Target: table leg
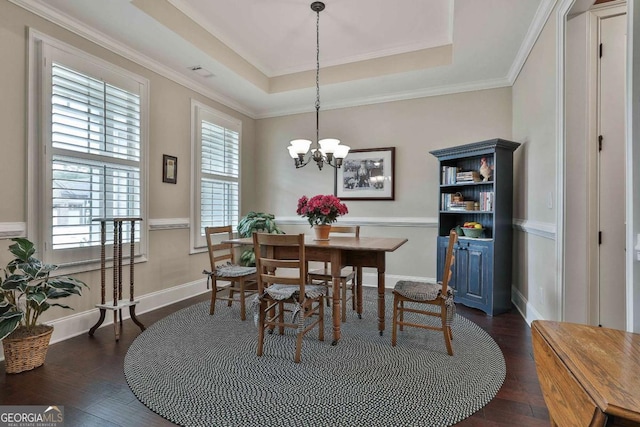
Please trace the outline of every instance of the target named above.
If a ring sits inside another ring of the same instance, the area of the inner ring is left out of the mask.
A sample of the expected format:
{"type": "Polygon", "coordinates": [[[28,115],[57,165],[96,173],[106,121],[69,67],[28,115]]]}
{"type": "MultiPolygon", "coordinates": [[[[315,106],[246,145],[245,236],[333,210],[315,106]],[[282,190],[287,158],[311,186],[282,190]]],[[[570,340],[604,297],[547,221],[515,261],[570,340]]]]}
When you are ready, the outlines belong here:
{"type": "Polygon", "coordinates": [[[106,309],[101,308],[99,309],[100,313],[100,316],[96,324],[91,328],[89,332],[89,336],[93,336],[95,332],[105,320],[106,310],[106,309]]]}
{"type": "Polygon", "coordinates": [[[332,345],[336,345],[341,337],[340,327],[341,325],[341,315],[340,280],[339,278],[342,264],[341,261],[341,251],[337,250],[333,250],[331,253],[331,258],[332,290],[332,305],[333,327],[333,338],[332,345]]]}
{"type": "Polygon", "coordinates": [[[114,327],[115,341],[119,341],[120,334],[120,330],[119,329],[120,323],[118,319],[118,314],[119,310],[115,309],[117,310],[113,310],[114,316],[114,327]]]}
{"type": "Polygon", "coordinates": [[[379,333],[382,337],[385,327],[385,260],[385,253],[377,253],[377,270],[378,298],[378,327],[379,333]]]}
{"type": "Polygon", "coordinates": [[[145,326],[137,319],[135,311],[135,305],[133,305],[129,307],[130,316],[133,322],[143,331],[145,330],[145,326]]]}
{"type": "Polygon", "coordinates": [[[363,306],[362,283],[362,267],[358,266],[356,270],[356,291],[357,303],[356,310],[359,318],[362,319],[363,306]]]}

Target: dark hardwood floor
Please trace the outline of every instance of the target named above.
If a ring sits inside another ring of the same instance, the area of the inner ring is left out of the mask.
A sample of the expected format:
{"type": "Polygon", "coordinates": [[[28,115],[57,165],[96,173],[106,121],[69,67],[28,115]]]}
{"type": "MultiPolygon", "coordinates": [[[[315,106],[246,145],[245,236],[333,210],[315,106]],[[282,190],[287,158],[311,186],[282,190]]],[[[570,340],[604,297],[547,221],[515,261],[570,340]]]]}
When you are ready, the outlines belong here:
{"type": "MultiPolygon", "coordinates": [[[[93,338],[85,334],[51,345],[44,365],[34,370],[17,374],[0,374],[0,405],[64,405],[65,427],[116,426],[130,427],[137,426],[168,426],[172,424],[149,410],[137,400],[127,385],[123,371],[123,363],[128,347],[141,331],[131,321],[127,319],[119,342],[115,342],[113,328],[109,326],[98,329],[93,338]]],[[[495,398],[483,408],[457,425],[462,426],[549,426],[548,414],[540,389],[533,360],[530,328],[516,310],[494,317],[486,316],[483,312],[458,305],[458,313],[476,323],[491,335],[503,351],[507,367],[506,380],[495,398]]],[[[202,295],[138,316],[140,320],[147,326],[175,311],[206,299],[209,295],[202,295]]],[[[4,362],[0,362],[0,372],[4,372],[4,362]]]]}

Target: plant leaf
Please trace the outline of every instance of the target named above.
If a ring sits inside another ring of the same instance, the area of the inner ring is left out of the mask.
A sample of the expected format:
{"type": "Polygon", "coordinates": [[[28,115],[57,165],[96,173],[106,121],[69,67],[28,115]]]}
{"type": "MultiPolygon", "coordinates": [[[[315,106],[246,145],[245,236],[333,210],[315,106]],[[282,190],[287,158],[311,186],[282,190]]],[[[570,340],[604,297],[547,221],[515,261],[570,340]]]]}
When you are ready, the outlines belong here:
{"type": "Polygon", "coordinates": [[[26,295],[26,300],[29,302],[33,302],[39,306],[44,302],[45,302],[47,298],[47,294],[45,292],[39,291],[37,292],[33,292],[26,295]]]}
{"type": "Polygon", "coordinates": [[[2,285],[2,289],[6,291],[10,291],[22,288],[28,283],[28,279],[25,275],[13,274],[6,277],[2,285]]]}
{"type": "Polygon", "coordinates": [[[14,238],[10,240],[16,243],[9,246],[10,252],[19,259],[26,262],[34,255],[35,251],[35,247],[32,242],[25,238],[14,238]]]}
{"type": "Polygon", "coordinates": [[[4,339],[7,336],[17,328],[24,317],[24,313],[20,312],[11,312],[0,315],[0,340],[4,339]]]}
{"type": "Polygon", "coordinates": [[[5,301],[4,300],[1,304],[0,302],[0,316],[2,316],[14,310],[15,306],[5,301]]]}
{"type": "Polygon", "coordinates": [[[53,288],[60,289],[80,289],[83,287],[89,287],[85,283],[77,279],[71,277],[65,276],[61,276],[52,278],[48,281],[48,285],[53,288]]]}

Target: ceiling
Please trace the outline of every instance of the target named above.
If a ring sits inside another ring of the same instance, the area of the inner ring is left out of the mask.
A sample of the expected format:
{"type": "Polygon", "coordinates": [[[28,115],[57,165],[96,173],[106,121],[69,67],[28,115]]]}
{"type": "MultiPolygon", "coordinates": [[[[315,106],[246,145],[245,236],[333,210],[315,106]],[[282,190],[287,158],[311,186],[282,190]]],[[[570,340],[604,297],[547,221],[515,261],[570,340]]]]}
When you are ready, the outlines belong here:
{"type": "MultiPolygon", "coordinates": [[[[313,111],[315,102],[316,32],[316,14],[311,8],[308,0],[11,0],[14,3],[251,117],[259,118],[313,111]]],[[[321,106],[326,109],[507,86],[513,83],[555,2],[551,0],[325,0],[326,9],[319,13],[321,106]]]]}

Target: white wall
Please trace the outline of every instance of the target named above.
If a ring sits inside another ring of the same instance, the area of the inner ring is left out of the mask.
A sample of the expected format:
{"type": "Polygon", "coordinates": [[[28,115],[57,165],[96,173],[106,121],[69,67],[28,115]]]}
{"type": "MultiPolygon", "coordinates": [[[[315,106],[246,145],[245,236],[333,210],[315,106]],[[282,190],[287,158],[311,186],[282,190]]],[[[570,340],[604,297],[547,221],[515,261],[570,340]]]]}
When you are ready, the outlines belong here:
{"type": "Polygon", "coordinates": [[[587,51],[588,41],[588,13],[583,13],[568,19],[567,25],[566,76],[565,80],[566,100],[566,162],[565,166],[566,180],[566,218],[565,231],[568,237],[565,242],[565,295],[571,295],[564,302],[564,320],[579,323],[589,323],[588,254],[588,219],[589,205],[588,191],[590,185],[587,179],[589,164],[589,138],[588,131],[590,102],[587,71],[590,67],[587,51]]]}
{"type": "Polygon", "coordinates": [[[559,320],[559,290],[557,286],[557,268],[555,232],[557,228],[556,221],[556,148],[557,116],[556,101],[557,93],[556,70],[556,12],[554,9],[512,88],[513,94],[513,140],[523,144],[515,153],[514,217],[521,223],[526,224],[514,236],[514,300],[527,319],[540,317],[559,320]]]}

